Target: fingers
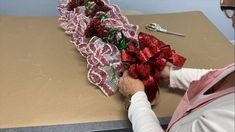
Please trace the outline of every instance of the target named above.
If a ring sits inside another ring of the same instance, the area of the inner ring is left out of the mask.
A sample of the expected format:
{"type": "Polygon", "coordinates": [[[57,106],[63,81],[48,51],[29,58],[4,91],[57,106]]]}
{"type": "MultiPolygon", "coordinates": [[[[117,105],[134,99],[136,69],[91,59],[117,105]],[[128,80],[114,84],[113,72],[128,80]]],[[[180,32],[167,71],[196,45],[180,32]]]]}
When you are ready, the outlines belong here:
{"type": "Polygon", "coordinates": [[[119,87],[119,91],[122,95],[127,96],[128,96],[128,92],[126,91],[128,91],[126,87],[124,86],[126,86],[125,81],[125,77],[121,77],[119,80],[118,87],[119,87]]]}
{"type": "Polygon", "coordinates": [[[127,76],[128,76],[128,72],[126,71],[124,71],[123,76],[119,78],[118,86],[119,88],[120,93],[124,88],[123,89],[124,85],[124,81],[127,76]]]}
{"type": "Polygon", "coordinates": [[[126,72],[125,70],[122,77],[126,77],[129,76],[127,69],[126,72]]]}
{"type": "Polygon", "coordinates": [[[119,78],[118,84],[119,90],[120,90],[122,86],[123,78],[121,78],[123,77],[119,78]]]}
{"type": "Polygon", "coordinates": [[[144,89],[143,83],[140,80],[132,78],[133,77],[129,76],[128,71],[126,71],[122,74],[124,75],[119,79],[118,88],[119,86],[119,91],[122,95],[127,96],[132,95],[137,92],[139,91],[143,91],[144,89]]]}
{"type": "Polygon", "coordinates": [[[127,96],[130,95],[126,92],[125,88],[120,87],[119,90],[119,91],[123,96],[127,96]]]}

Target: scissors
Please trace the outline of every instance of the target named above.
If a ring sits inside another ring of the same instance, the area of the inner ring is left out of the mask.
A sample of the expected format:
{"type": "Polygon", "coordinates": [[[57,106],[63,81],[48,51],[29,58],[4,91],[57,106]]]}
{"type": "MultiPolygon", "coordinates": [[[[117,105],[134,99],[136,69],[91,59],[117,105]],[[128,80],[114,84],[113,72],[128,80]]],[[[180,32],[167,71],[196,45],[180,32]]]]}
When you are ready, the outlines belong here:
{"type": "Polygon", "coordinates": [[[145,27],[146,29],[152,31],[156,31],[169,34],[175,35],[183,37],[185,37],[185,35],[180,33],[169,31],[166,29],[162,28],[159,24],[155,23],[149,23],[151,24],[147,24],[145,27]]]}

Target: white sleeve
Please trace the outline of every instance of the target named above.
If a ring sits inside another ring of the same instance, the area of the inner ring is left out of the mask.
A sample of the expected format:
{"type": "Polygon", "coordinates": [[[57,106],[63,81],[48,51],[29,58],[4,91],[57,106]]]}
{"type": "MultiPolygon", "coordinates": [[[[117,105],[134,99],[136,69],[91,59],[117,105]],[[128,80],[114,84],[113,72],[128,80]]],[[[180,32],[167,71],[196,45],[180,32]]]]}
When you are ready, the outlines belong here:
{"type": "Polygon", "coordinates": [[[185,68],[181,68],[179,69],[175,67],[171,67],[170,72],[170,82],[169,86],[172,88],[177,88],[185,90],[187,90],[187,89],[192,81],[194,81],[199,80],[202,76],[211,71],[213,70],[211,69],[199,69],[185,68]]]}
{"type": "Polygon", "coordinates": [[[152,111],[151,106],[147,98],[147,94],[146,96],[145,92],[136,92],[131,98],[131,104],[128,111],[128,117],[132,124],[133,131],[136,132],[164,132],[160,125],[159,121],[154,112],[152,111]]]}

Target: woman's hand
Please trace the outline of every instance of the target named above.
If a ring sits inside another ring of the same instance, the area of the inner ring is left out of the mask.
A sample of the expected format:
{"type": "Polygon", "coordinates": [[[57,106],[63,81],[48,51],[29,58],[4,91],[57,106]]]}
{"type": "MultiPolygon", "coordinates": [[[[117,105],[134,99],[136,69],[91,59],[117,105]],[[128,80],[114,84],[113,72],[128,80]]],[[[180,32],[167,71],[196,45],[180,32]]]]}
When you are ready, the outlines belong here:
{"type": "MultiPolygon", "coordinates": [[[[119,80],[119,85],[118,83],[120,93],[124,95],[125,96],[131,96],[135,94],[136,92],[140,91],[144,91],[144,85],[142,81],[138,79],[133,79],[135,78],[130,77],[127,71],[125,71],[123,75],[119,80]]],[[[162,71],[161,70],[160,76],[162,80],[167,82],[169,83],[170,69],[171,66],[170,65],[166,65],[162,71]]]]}
{"type": "Polygon", "coordinates": [[[170,73],[171,65],[167,64],[160,73],[160,79],[158,81],[159,86],[162,87],[168,87],[170,82],[170,73]]]}
{"type": "Polygon", "coordinates": [[[138,79],[133,79],[135,78],[130,77],[127,71],[125,71],[123,75],[119,80],[119,85],[118,83],[120,93],[124,95],[125,96],[131,96],[135,94],[135,93],[140,91],[144,91],[144,85],[142,81],[138,79]]]}
{"type": "Polygon", "coordinates": [[[167,64],[160,73],[161,80],[162,78],[163,80],[168,81],[170,76],[170,68],[171,66],[167,64]]]}

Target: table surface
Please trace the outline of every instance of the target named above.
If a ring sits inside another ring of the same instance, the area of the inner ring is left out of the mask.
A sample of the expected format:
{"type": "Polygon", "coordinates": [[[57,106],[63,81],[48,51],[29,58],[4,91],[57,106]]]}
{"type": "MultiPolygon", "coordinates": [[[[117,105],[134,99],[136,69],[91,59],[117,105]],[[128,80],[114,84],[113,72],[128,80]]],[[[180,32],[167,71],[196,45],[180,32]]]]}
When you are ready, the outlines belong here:
{"type": "MultiPolygon", "coordinates": [[[[28,17],[6,16],[0,16],[0,106],[0,128],[7,128],[51,125],[80,123],[127,120],[127,112],[124,108],[123,97],[118,93],[110,97],[106,97],[98,88],[90,84],[87,79],[87,74],[86,61],[76,50],[74,45],[70,41],[70,37],[65,35],[64,31],[59,28],[58,18],[54,17],[28,17]]],[[[234,61],[234,48],[206,17],[200,12],[186,12],[182,13],[163,14],[147,15],[135,15],[127,16],[130,22],[139,25],[139,31],[150,33],[171,46],[179,54],[187,58],[185,67],[204,68],[219,68],[228,65],[234,61]],[[186,37],[182,37],[155,32],[151,32],[144,29],[145,25],[152,22],[157,22],[170,30],[186,34],[186,37]]],[[[168,117],[172,115],[183,93],[167,88],[161,88],[161,93],[157,105],[153,109],[158,117],[168,117]]]]}

